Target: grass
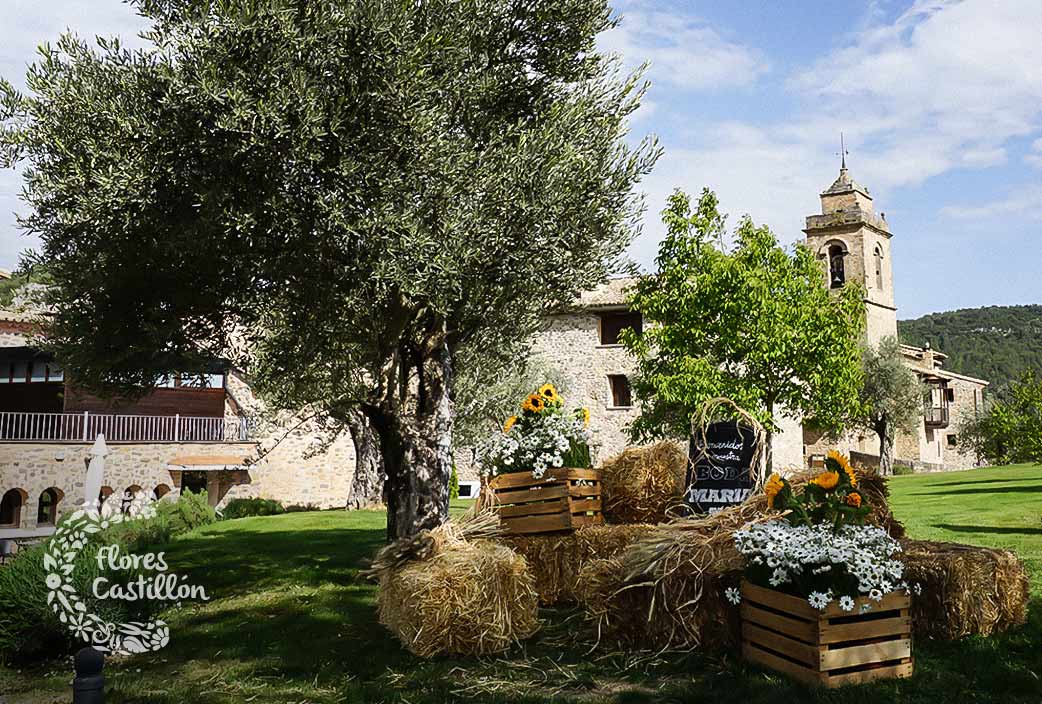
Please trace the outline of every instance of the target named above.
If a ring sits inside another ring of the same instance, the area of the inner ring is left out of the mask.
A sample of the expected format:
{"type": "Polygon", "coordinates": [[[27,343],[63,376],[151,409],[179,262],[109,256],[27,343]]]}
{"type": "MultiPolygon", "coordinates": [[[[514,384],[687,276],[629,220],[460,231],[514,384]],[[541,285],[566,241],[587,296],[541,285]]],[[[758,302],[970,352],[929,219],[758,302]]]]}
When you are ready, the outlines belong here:
{"type": "MultiPolygon", "coordinates": [[[[142,702],[202,704],[316,702],[397,702],[423,704],[456,701],[528,703],[551,700],[632,704],[658,702],[877,704],[886,701],[922,704],[938,702],[1037,703],[1042,699],[1042,591],[1042,467],[1014,467],[896,478],[892,484],[894,510],[914,536],[1012,548],[1022,554],[1031,570],[1035,600],[1028,626],[993,639],[968,639],[955,643],[917,642],[915,677],[834,691],[813,691],[745,664],[731,654],[639,656],[597,652],[590,654],[574,637],[583,631],[577,612],[545,611],[547,625],[539,636],[502,658],[418,660],[409,654],[375,621],[375,587],[356,579],[359,566],[382,542],[383,514],[378,512],[315,512],[226,521],[176,539],[165,552],[172,569],[205,586],[211,601],[168,611],[172,643],[157,654],[119,660],[108,665],[108,704],[142,702]]],[[[8,704],[69,701],[69,663],[55,662],[30,671],[0,670],[0,692],[8,693],[8,704]]]]}

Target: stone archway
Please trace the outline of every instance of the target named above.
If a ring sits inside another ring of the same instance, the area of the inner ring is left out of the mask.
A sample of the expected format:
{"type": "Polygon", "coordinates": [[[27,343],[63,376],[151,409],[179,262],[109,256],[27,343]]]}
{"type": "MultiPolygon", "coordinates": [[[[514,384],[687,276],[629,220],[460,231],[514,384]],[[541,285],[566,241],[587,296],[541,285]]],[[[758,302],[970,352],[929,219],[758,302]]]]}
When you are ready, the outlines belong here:
{"type": "Polygon", "coordinates": [[[23,509],[28,501],[28,495],[25,490],[18,488],[13,488],[4,493],[0,501],[0,526],[17,528],[21,526],[23,509]]]}

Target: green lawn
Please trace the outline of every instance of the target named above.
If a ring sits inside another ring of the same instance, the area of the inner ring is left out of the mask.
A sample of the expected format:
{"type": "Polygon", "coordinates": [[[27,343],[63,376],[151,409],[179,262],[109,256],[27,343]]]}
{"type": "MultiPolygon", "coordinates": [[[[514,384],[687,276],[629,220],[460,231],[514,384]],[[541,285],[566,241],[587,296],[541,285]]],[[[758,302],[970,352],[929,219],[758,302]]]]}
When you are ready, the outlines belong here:
{"type": "MultiPolygon", "coordinates": [[[[460,700],[483,702],[543,702],[549,700],[632,704],[655,701],[736,704],[815,702],[837,704],[1004,702],[1037,704],[1042,698],[1042,603],[1038,600],[1042,569],[1042,468],[1019,467],[899,478],[893,482],[894,509],[914,536],[1014,548],[1031,565],[1035,602],[1030,623],[1018,632],[993,639],[970,639],[956,643],[917,643],[917,674],[911,679],[832,691],[812,691],[740,662],[731,654],[636,656],[598,651],[591,654],[574,640],[582,631],[578,613],[566,611],[545,611],[547,625],[538,637],[502,658],[417,660],[375,622],[374,587],[356,579],[359,565],[382,543],[383,514],[376,512],[301,513],[224,522],[178,538],[166,552],[173,569],[206,586],[212,601],[169,612],[172,643],[160,653],[110,663],[108,703],[147,702],[202,704],[317,702],[395,702],[429,704],[460,700]]],[[[9,693],[8,703],[68,702],[68,664],[54,663],[32,671],[0,670],[0,691],[9,693]]]]}
{"type": "Polygon", "coordinates": [[[1033,596],[1042,598],[1042,466],[1017,465],[1009,467],[980,469],[967,471],[895,477],[891,482],[891,508],[915,538],[967,543],[1014,550],[1024,561],[1032,577],[1031,587],[1033,596]]]}

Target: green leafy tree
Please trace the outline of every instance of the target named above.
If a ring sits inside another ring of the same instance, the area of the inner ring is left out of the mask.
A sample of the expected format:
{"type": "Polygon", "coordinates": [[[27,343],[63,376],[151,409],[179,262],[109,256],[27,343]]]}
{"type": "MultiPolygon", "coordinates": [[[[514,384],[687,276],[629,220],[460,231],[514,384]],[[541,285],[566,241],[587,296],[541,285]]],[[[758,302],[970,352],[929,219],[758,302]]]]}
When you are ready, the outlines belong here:
{"type": "Polygon", "coordinates": [[[21,224],[42,237],[41,257],[54,277],[50,345],[83,386],[128,394],[149,387],[164,373],[222,355],[246,370],[272,407],[311,414],[345,424],[353,411],[364,412],[378,438],[386,476],[389,537],[409,535],[446,519],[451,468],[455,359],[469,347],[502,354],[529,338],[546,309],[601,281],[618,266],[639,222],[640,200],[633,187],[659,154],[653,142],[627,147],[627,118],[638,106],[643,85],[597,51],[595,37],[614,23],[604,0],[373,2],[273,0],[134,0],[134,8],[151,23],[146,49],[127,50],[114,40],[99,40],[96,49],[67,34],[29,69],[26,96],[3,84],[1,147],[9,161],[25,160],[25,196],[33,211],[21,224]]]}
{"type": "Polygon", "coordinates": [[[1042,463],[1042,379],[1037,378],[1032,372],[1028,372],[1020,379],[1010,384],[1002,396],[992,402],[982,416],[961,426],[959,430],[960,443],[974,451],[977,455],[997,464],[1026,463],[1042,463]]]}
{"type": "Polygon", "coordinates": [[[886,476],[893,474],[895,438],[898,431],[913,431],[920,421],[923,405],[923,386],[915,374],[904,363],[897,338],[889,337],[882,339],[876,348],[866,345],[862,352],[862,366],[864,382],[861,388],[860,401],[855,416],[850,419],[850,426],[864,429],[877,435],[880,443],[880,474],[886,476]]]}
{"type": "Polygon", "coordinates": [[[734,247],[724,247],[725,217],[719,211],[716,195],[705,189],[693,212],[687,195],[676,190],[662,215],[668,231],[659,249],[656,274],[637,283],[630,303],[647,321],[642,334],[625,331],[622,341],[638,359],[638,373],[632,387],[641,403],[640,415],[630,428],[636,439],[688,436],[692,414],[708,399],[726,395],[763,422],[768,430],[768,467],[770,442],[778,412],[814,418],[823,427],[837,426],[856,404],[861,381],[858,344],[864,321],[862,290],[850,285],[833,295],[825,288],[822,268],[808,249],[798,244],[792,254],[781,248],[768,228],[755,226],[747,216],[734,233],[734,247]]]}

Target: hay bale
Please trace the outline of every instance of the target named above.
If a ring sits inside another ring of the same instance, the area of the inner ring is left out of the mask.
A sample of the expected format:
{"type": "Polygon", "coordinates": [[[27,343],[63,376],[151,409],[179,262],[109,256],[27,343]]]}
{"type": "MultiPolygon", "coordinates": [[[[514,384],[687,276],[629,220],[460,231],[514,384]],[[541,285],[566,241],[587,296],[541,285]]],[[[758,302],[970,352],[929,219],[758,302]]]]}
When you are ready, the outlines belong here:
{"type": "MultiPolygon", "coordinates": [[[[395,634],[406,648],[422,658],[442,654],[480,655],[501,652],[538,631],[538,602],[533,579],[524,558],[505,545],[479,536],[495,534],[488,511],[450,523],[412,538],[400,540],[380,551],[369,574],[379,580],[378,607],[379,621],[395,634]]],[[[494,523],[498,528],[498,517],[493,513],[494,523]]]]}
{"type": "Polygon", "coordinates": [[[618,558],[592,561],[585,566],[580,575],[581,597],[588,619],[594,626],[598,644],[607,644],[629,650],[687,650],[699,647],[708,650],[727,649],[738,645],[740,626],[737,609],[724,599],[724,589],[739,584],[741,571],[733,571],[721,574],[703,574],[699,580],[688,579],[689,573],[682,571],[673,573],[662,582],[640,581],[629,583],[620,577],[625,567],[618,558]]]}
{"type": "Polygon", "coordinates": [[[598,468],[602,479],[602,501],[604,514],[607,521],[620,524],[647,523],[661,523],[671,519],[671,511],[683,505],[683,494],[685,487],[688,462],[686,451],[679,443],[664,441],[655,444],[629,448],[607,460],[598,468]]]}
{"type": "MultiPolygon", "coordinates": [[[[733,532],[751,524],[777,518],[779,514],[768,509],[766,496],[761,493],[752,496],[744,503],[702,518],[683,519],[657,526],[610,559],[592,561],[583,568],[577,579],[580,589],[578,595],[601,640],[629,648],[648,649],[710,649],[730,647],[738,643],[737,610],[723,598],[724,588],[737,585],[745,565],[744,557],[734,547],[733,532]]],[[[859,477],[859,485],[876,507],[868,522],[890,520],[891,532],[904,528],[888,513],[886,480],[869,474],[859,477]]],[[[798,472],[786,477],[794,487],[801,487],[818,472],[798,472]]]]}
{"type": "Polygon", "coordinates": [[[535,581],[535,586],[541,604],[550,606],[562,602],[575,601],[577,597],[576,589],[582,567],[591,560],[613,557],[630,544],[652,532],[655,527],[647,525],[585,525],[570,533],[515,535],[504,536],[501,541],[515,550],[525,558],[535,581]]]}
{"type": "Polygon", "coordinates": [[[918,584],[922,591],[913,598],[913,622],[917,635],[942,639],[956,639],[971,635],[988,636],[1023,624],[1026,618],[1029,595],[1027,575],[1023,565],[1013,552],[951,543],[911,540],[903,540],[901,559],[905,566],[905,579],[912,585],[918,584]]]}

